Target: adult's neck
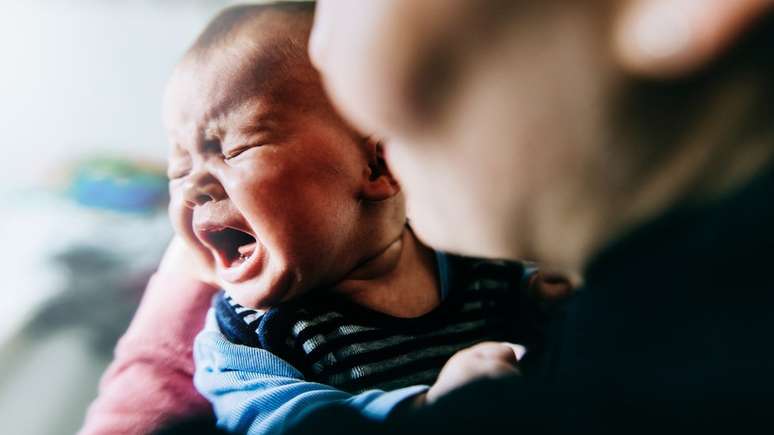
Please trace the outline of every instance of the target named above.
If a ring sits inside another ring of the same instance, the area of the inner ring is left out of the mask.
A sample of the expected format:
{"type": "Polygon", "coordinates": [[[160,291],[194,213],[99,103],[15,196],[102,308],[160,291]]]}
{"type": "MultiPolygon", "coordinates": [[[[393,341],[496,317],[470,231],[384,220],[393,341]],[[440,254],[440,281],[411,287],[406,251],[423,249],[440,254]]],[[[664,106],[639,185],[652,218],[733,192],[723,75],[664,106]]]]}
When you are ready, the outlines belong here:
{"type": "Polygon", "coordinates": [[[409,229],[405,228],[401,235],[375,256],[368,259],[353,270],[343,279],[333,287],[333,291],[347,296],[351,301],[364,307],[396,317],[408,318],[423,315],[438,306],[440,302],[439,283],[437,277],[434,251],[422,244],[409,229]]]}

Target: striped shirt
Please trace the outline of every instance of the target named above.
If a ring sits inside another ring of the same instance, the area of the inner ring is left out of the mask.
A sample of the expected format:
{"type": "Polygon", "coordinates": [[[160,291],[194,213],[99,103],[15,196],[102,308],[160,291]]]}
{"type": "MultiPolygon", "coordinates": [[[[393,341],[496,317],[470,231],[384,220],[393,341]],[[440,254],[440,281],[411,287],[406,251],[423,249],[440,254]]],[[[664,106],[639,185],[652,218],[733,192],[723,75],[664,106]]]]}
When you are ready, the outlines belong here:
{"type": "Polygon", "coordinates": [[[455,352],[480,342],[489,340],[519,342],[528,348],[539,340],[539,319],[533,314],[539,311],[532,306],[523,288],[524,268],[518,263],[489,261],[439,254],[437,258],[442,301],[438,307],[425,315],[414,318],[396,318],[355,305],[329,293],[317,291],[306,297],[279,306],[262,313],[240,306],[222,291],[215,297],[214,306],[219,327],[228,340],[234,343],[262,348],[285,360],[303,373],[306,380],[326,384],[353,393],[374,389],[391,390],[413,385],[434,383],[443,365],[455,352]]]}

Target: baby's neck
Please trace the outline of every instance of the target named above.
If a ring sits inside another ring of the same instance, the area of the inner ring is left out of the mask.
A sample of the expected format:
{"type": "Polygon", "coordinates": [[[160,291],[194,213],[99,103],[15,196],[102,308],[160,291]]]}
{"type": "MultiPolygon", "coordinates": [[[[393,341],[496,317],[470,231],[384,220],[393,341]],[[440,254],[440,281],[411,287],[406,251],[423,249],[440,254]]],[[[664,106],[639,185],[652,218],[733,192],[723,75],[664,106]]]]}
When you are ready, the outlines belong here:
{"type": "Polygon", "coordinates": [[[355,303],[378,312],[397,317],[409,318],[421,316],[438,306],[440,302],[440,294],[433,251],[419,242],[411,231],[406,229],[401,236],[376,256],[369,259],[351,272],[332,289],[336,292],[345,295],[355,303]]]}

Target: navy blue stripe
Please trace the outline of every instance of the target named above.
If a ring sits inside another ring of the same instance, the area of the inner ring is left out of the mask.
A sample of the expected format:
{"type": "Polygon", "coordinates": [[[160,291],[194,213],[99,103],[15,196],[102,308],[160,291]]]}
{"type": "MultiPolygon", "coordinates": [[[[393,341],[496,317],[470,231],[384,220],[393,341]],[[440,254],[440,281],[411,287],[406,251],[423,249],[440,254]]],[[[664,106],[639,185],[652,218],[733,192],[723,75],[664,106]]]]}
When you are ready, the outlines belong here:
{"type": "MultiPolygon", "coordinates": [[[[353,355],[340,359],[336,357],[336,365],[332,367],[329,366],[319,373],[320,376],[326,376],[344,372],[358,366],[387,360],[414,352],[423,349],[460,344],[465,344],[477,339],[485,340],[488,337],[486,325],[469,331],[458,332],[445,335],[426,338],[419,338],[415,339],[395,345],[353,355]]],[[[447,358],[450,356],[457,351],[450,351],[447,358]]]]}

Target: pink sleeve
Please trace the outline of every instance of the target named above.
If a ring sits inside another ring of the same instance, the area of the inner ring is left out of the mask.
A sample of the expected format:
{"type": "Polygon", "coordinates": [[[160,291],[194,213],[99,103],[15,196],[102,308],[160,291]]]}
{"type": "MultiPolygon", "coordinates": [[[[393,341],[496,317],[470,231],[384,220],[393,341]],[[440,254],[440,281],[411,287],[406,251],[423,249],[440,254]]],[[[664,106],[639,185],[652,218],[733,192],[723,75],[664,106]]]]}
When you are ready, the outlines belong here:
{"type": "Polygon", "coordinates": [[[120,339],[115,350],[114,359],[101,379],[98,396],[90,406],[80,435],[110,434],[146,434],[158,429],[166,422],[186,416],[212,413],[210,405],[195,389],[192,380],[194,368],[192,356],[192,344],[195,336],[202,327],[214,288],[194,280],[157,272],[151,279],[139,308],[125,335],[120,339]]]}

